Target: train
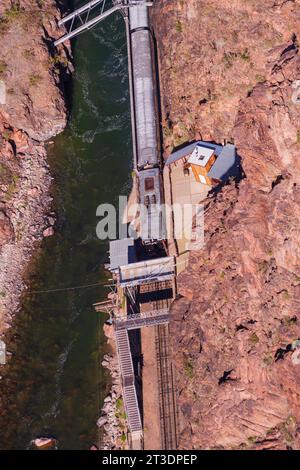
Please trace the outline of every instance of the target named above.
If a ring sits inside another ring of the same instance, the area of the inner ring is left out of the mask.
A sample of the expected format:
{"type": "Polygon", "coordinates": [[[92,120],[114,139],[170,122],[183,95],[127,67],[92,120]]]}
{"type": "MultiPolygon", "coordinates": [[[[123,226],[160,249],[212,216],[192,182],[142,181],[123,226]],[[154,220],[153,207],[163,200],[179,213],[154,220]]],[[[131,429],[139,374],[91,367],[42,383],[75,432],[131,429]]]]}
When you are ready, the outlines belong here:
{"type": "Polygon", "coordinates": [[[150,28],[148,10],[149,2],[145,0],[131,0],[129,11],[129,38],[131,62],[133,109],[134,116],[133,143],[136,157],[135,168],[138,180],[138,188],[139,202],[142,208],[140,218],[141,238],[144,243],[155,243],[166,238],[164,229],[163,202],[164,202],[162,172],[162,161],[161,142],[158,118],[159,114],[157,99],[158,94],[155,65],[155,59],[152,32],[150,28]]]}

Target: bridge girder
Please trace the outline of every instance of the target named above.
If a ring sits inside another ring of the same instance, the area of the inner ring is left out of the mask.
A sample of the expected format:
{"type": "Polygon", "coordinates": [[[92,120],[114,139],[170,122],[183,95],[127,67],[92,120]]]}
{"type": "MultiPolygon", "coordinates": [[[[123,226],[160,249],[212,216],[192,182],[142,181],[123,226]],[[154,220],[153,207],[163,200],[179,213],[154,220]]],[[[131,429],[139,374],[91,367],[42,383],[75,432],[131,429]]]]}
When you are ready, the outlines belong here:
{"type": "Polygon", "coordinates": [[[142,3],[147,6],[152,6],[154,1],[142,0],[91,0],[91,1],[69,14],[58,22],[59,26],[65,25],[68,32],[53,43],[57,46],[67,41],[92,28],[112,14],[119,11],[126,17],[128,16],[128,8],[142,3]],[[91,14],[97,12],[97,15],[91,18],[91,14]]]}

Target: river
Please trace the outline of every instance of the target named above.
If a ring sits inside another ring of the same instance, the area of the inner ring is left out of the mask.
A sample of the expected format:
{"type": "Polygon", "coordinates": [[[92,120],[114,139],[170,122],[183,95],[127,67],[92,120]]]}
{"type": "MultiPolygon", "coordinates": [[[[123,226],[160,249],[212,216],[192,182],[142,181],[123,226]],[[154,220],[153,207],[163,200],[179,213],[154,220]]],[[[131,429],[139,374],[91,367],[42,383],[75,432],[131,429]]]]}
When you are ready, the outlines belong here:
{"type": "MultiPolygon", "coordinates": [[[[108,278],[103,266],[107,259],[108,243],[97,239],[95,230],[97,222],[96,209],[101,202],[117,204],[119,194],[128,194],[130,186],[132,157],[126,43],[124,22],[120,15],[115,15],[99,25],[95,29],[80,36],[73,44],[75,72],[73,79],[71,117],[67,128],[48,149],[50,166],[54,181],[52,189],[55,210],[58,217],[55,236],[44,241],[32,264],[30,279],[30,291],[36,291],[85,285],[104,281],[108,278]]],[[[60,449],[88,449],[91,444],[100,442],[96,425],[103,399],[108,387],[109,378],[100,365],[106,346],[101,327],[106,316],[93,311],[92,303],[106,298],[107,291],[103,286],[75,290],[34,294],[26,294],[22,302],[22,307],[9,334],[8,349],[13,354],[0,385],[0,390],[5,406],[1,411],[0,444],[1,449],[27,449],[33,438],[44,435],[57,437],[60,449]]],[[[77,0],[76,5],[83,4],[77,0]]]]}

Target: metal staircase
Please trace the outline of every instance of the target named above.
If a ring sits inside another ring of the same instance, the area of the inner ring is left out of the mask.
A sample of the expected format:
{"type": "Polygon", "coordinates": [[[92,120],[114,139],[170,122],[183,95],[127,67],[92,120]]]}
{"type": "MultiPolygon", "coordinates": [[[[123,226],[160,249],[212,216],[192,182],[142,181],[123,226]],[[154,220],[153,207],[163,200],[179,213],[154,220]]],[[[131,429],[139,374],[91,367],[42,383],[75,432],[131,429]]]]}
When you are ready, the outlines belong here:
{"type": "Polygon", "coordinates": [[[142,424],[135,386],[135,378],[128,335],[127,330],[123,329],[116,332],[116,342],[123,384],[123,391],[124,403],[128,421],[128,423],[131,433],[140,433],[142,437],[142,424]]]}

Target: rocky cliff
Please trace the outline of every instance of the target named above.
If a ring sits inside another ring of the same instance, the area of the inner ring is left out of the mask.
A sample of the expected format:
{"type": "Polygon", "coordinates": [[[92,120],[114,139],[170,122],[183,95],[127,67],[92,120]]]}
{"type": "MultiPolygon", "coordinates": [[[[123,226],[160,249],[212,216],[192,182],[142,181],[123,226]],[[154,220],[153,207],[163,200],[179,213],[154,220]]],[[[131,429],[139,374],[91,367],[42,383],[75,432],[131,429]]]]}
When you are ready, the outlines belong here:
{"type": "Polygon", "coordinates": [[[205,248],[191,254],[189,268],[178,277],[179,294],[172,307],[170,327],[182,425],[180,448],[261,449],[300,449],[300,304],[299,194],[300,156],[300,62],[298,39],[300,35],[300,1],[261,0],[160,0],[155,3],[152,18],[158,43],[162,98],[164,145],[167,155],[174,146],[199,137],[221,143],[225,140],[235,141],[246,177],[238,184],[228,184],[205,200],[205,248]]]}
{"type": "Polygon", "coordinates": [[[0,334],[8,327],[12,316],[18,305],[19,297],[23,287],[22,276],[31,254],[34,244],[53,232],[54,217],[50,214],[51,198],[49,192],[51,179],[46,158],[45,141],[63,130],[66,124],[67,115],[64,97],[64,83],[71,71],[69,49],[62,46],[58,52],[53,48],[53,40],[59,36],[57,21],[60,17],[59,4],[64,3],[54,0],[2,0],[0,7],[0,186],[0,334]]]}

